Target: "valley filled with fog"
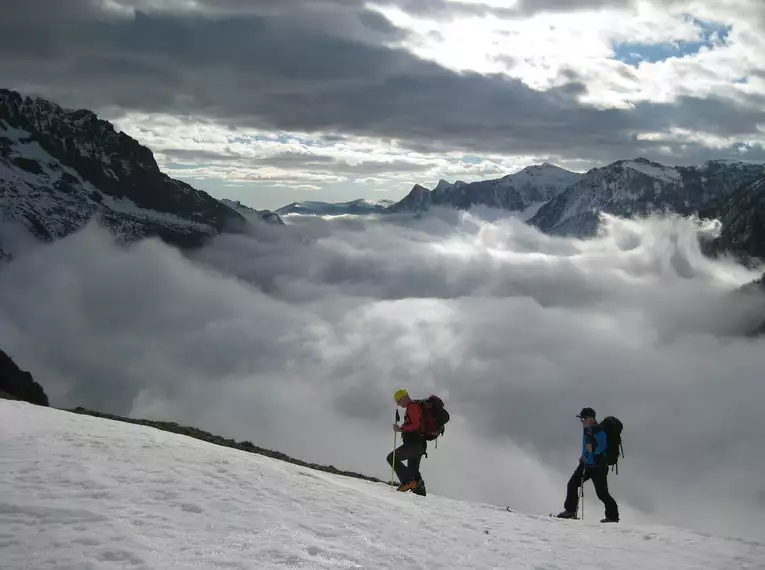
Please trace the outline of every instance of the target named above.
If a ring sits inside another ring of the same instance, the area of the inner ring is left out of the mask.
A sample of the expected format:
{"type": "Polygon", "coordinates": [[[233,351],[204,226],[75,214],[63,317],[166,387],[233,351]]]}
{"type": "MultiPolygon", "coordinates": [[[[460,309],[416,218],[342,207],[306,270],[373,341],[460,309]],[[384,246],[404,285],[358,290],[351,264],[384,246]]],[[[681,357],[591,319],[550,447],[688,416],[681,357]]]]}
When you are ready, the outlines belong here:
{"type": "MultiPolygon", "coordinates": [[[[743,335],[765,316],[763,296],[742,293],[739,288],[762,274],[725,258],[710,260],[699,251],[698,235],[714,235],[716,223],[682,218],[620,219],[606,216],[602,234],[590,240],[548,236],[514,218],[436,209],[423,216],[287,216],[287,226],[256,225],[250,235],[220,234],[208,247],[187,255],[154,239],[123,248],[95,224],[50,244],[27,243],[0,273],[0,345],[33,372],[57,407],[83,406],[111,413],[180,422],[309,460],[387,479],[391,474],[384,458],[392,447],[393,391],[406,386],[415,397],[440,394],[452,416],[445,435],[421,465],[430,493],[507,505],[523,511],[543,513],[561,510],[567,480],[577,463],[582,430],[575,416],[584,405],[623,420],[625,457],[608,482],[626,521],[655,522],[757,538],[765,504],[765,459],[761,407],[765,397],[763,341],[743,335]]],[[[598,517],[603,509],[589,484],[584,491],[588,517],[598,517]]]]}

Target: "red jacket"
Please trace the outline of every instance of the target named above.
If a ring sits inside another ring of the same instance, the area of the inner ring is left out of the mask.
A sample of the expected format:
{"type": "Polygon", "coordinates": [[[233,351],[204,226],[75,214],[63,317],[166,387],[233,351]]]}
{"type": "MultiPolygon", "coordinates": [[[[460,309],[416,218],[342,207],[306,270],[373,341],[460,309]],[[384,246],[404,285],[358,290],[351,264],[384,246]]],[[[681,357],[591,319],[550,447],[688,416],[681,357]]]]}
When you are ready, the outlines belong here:
{"type": "Polygon", "coordinates": [[[416,402],[411,402],[406,409],[404,421],[401,427],[402,433],[402,440],[405,442],[421,439],[425,440],[420,433],[422,415],[421,406],[416,402]]]}

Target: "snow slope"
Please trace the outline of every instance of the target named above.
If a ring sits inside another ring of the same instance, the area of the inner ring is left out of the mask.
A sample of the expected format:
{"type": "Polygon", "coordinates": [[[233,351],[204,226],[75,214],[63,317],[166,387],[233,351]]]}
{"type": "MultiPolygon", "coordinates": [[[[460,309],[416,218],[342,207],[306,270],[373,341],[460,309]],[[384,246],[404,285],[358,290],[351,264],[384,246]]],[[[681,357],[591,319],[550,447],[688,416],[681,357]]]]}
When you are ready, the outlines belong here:
{"type": "Polygon", "coordinates": [[[558,521],[543,515],[510,514],[501,507],[450,500],[430,494],[427,498],[401,494],[383,484],[332,475],[146,427],[90,417],[0,399],[0,453],[4,471],[0,483],[0,552],[3,570],[55,568],[61,570],[113,568],[141,569],[200,568],[204,569],[341,568],[395,569],[508,568],[547,570],[582,568],[630,569],[763,569],[765,545],[658,526],[601,525],[592,521],[558,521]]]}

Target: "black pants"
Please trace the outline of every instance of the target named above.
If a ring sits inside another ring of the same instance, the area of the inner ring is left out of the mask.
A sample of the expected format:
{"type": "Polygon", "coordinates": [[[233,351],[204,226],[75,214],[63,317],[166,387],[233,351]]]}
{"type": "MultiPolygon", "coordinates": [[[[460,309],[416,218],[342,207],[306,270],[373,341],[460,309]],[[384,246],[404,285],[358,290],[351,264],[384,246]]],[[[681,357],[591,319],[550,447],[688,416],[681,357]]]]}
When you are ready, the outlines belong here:
{"type": "Polygon", "coordinates": [[[398,447],[395,452],[395,466],[393,463],[393,452],[387,455],[387,460],[388,464],[394,467],[397,477],[402,484],[415,480],[419,482],[422,478],[419,469],[421,460],[427,449],[425,442],[416,441],[405,443],[398,447]],[[402,462],[407,461],[406,465],[402,462]]]}
{"type": "Polygon", "coordinates": [[[594,466],[585,468],[584,464],[580,464],[571,477],[567,485],[567,494],[564,507],[567,512],[576,513],[578,508],[579,492],[579,488],[582,482],[592,480],[597,496],[605,505],[605,517],[611,520],[618,521],[619,519],[618,505],[608,491],[607,478],[608,470],[606,466],[594,466]],[[584,469],[584,479],[582,477],[584,469]]]}

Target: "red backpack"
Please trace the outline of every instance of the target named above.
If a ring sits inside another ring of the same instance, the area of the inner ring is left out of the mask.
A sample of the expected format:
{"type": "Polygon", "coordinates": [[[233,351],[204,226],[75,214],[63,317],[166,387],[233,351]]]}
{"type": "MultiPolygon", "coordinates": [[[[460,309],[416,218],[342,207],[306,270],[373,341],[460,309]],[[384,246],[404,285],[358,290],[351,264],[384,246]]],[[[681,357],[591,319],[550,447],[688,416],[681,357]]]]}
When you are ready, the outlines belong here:
{"type": "Polygon", "coordinates": [[[450,417],[448,412],[444,407],[443,401],[437,396],[432,395],[428,398],[423,400],[416,400],[421,409],[421,421],[420,430],[426,440],[431,441],[444,434],[445,430],[445,424],[449,422],[450,417]]]}

